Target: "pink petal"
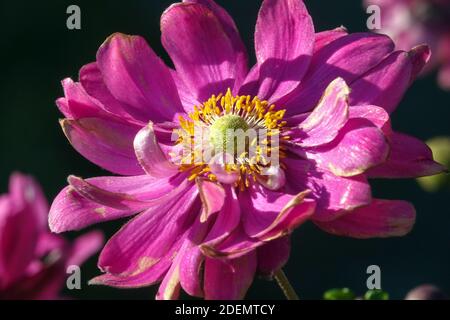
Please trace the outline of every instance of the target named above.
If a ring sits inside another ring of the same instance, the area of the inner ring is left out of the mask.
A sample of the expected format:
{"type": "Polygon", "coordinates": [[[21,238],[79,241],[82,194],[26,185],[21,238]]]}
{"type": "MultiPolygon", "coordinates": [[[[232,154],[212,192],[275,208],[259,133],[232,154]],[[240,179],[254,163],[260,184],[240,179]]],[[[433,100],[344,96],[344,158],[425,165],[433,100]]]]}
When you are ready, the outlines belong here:
{"type": "Polygon", "coordinates": [[[235,23],[232,17],[228,13],[225,9],[220,6],[213,0],[183,0],[183,2],[190,3],[197,3],[205,6],[213,12],[221,23],[224,30],[232,41],[233,45],[237,51],[239,64],[239,71],[236,77],[234,88],[239,88],[247,73],[247,64],[248,60],[246,48],[240,36],[239,32],[235,23]]]}
{"type": "Polygon", "coordinates": [[[49,226],[53,232],[61,232],[80,229],[95,223],[106,221],[129,216],[151,206],[151,200],[165,197],[180,184],[183,180],[155,179],[146,175],[141,176],[125,177],[102,177],[83,180],[81,185],[89,184],[87,189],[82,190],[83,196],[78,193],[72,186],[68,186],[61,191],[54,200],[49,213],[49,226]],[[100,203],[105,201],[105,195],[114,199],[115,207],[100,203]]]}
{"type": "Polygon", "coordinates": [[[257,60],[259,67],[259,75],[260,87],[258,95],[260,98],[275,101],[282,97],[294,89],[299,83],[308,68],[312,53],[314,44],[314,28],[312,20],[302,0],[264,0],[261,6],[256,24],[255,35],[255,48],[257,60]]]}
{"type": "Polygon", "coordinates": [[[207,180],[201,179],[197,179],[197,186],[199,190],[199,194],[203,205],[202,209],[202,213],[200,219],[201,222],[205,222],[212,214],[217,212],[222,209],[226,196],[226,192],[224,188],[219,184],[207,180]]]}
{"type": "Polygon", "coordinates": [[[344,125],[347,122],[349,113],[348,102],[348,96],[350,92],[345,82],[342,78],[338,78],[329,84],[317,106],[304,122],[299,125],[301,139],[298,145],[309,147],[311,147],[325,144],[332,141],[338,135],[339,131],[344,125]]]}
{"type": "Polygon", "coordinates": [[[389,114],[382,108],[377,106],[369,105],[360,105],[356,106],[351,106],[349,109],[349,118],[363,118],[369,120],[377,127],[382,131],[385,136],[389,137],[392,133],[391,123],[389,114]]]}
{"type": "Polygon", "coordinates": [[[153,276],[147,279],[155,281],[159,279],[167,263],[171,263],[171,257],[167,257],[167,253],[176,251],[181,245],[183,236],[189,229],[194,221],[198,216],[199,211],[198,192],[194,184],[187,188],[180,188],[175,196],[164,203],[149,209],[134,218],[126,224],[108,241],[100,255],[98,266],[105,272],[124,277],[135,276],[140,273],[147,271],[154,266],[158,268],[153,276]]]}
{"type": "Polygon", "coordinates": [[[177,118],[176,114],[183,111],[177,91],[169,70],[160,58],[155,54],[142,37],[132,36],[116,33],[108,38],[97,51],[97,63],[107,87],[114,97],[121,102],[133,107],[132,113],[135,118],[143,122],[153,121],[157,122],[170,121],[177,118]]]}
{"type": "Polygon", "coordinates": [[[307,162],[303,160],[286,159],[288,175],[288,184],[295,190],[303,190],[307,189],[311,190],[311,197],[315,199],[317,204],[317,208],[312,218],[314,220],[325,221],[334,219],[346,211],[367,205],[372,201],[370,185],[364,175],[358,175],[351,177],[339,177],[328,171],[306,166],[307,162]]]}
{"type": "Polygon", "coordinates": [[[350,83],[372,67],[379,63],[383,57],[394,50],[394,45],[391,39],[386,36],[367,33],[354,33],[340,38],[330,43],[317,53],[313,58],[310,66],[299,87],[287,97],[281,100],[278,104],[288,108],[288,114],[293,115],[311,110],[318,102],[321,95],[330,82],[338,77],[342,77],[347,83],[350,83]]]}
{"type": "Polygon", "coordinates": [[[361,105],[370,104],[383,107],[389,113],[393,111],[402,98],[407,88],[409,87],[412,69],[412,65],[410,56],[407,52],[397,51],[391,54],[378,65],[370,70],[350,85],[352,92],[350,99],[351,105],[361,105]]]}
{"type": "Polygon", "coordinates": [[[139,128],[122,123],[98,118],[84,118],[76,120],[69,120],[67,119],[61,120],[61,126],[67,138],[75,149],[90,161],[111,172],[123,175],[138,175],[144,173],[135,156],[133,146],[133,140],[139,128]]]}
{"type": "Polygon", "coordinates": [[[232,300],[243,299],[253,280],[257,265],[257,261],[256,252],[252,252],[247,255],[236,259],[223,261],[218,259],[206,258],[205,263],[204,289],[205,293],[205,299],[212,300],[232,300]]]}
{"type": "Polygon", "coordinates": [[[317,54],[319,52],[330,43],[344,36],[348,35],[348,33],[345,27],[342,26],[337,28],[316,33],[315,36],[314,50],[313,54],[317,54]]]}
{"type": "Polygon", "coordinates": [[[375,178],[408,178],[426,176],[437,174],[446,171],[445,167],[434,161],[431,149],[424,143],[418,139],[402,133],[394,132],[390,137],[390,141],[391,151],[386,162],[369,170],[368,175],[375,178]]]}
{"type": "Polygon", "coordinates": [[[411,230],[415,221],[415,209],[411,204],[405,201],[395,200],[388,200],[374,199],[370,205],[355,210],[333,221],[327,222],[315,222],[320,228],[330,233],[337,235],[346,236],[365,239],[365,238],[382,237],[403,236],[411,230]]]}
{"type": "Polygon", "coordinates": [[[134,111],[135,114],[139,114],[139,112],[133,110],[133,107],[119,101],[112,95],[106,86],[103,76],[96,62],[94,62],[81,67],[79,74],[80,82],[86,92],[90,95],[90,99],[94,101],[104,109],[118,117],[128,121],[142,123],[132,117],[134,111]]]}
{"type": "Polygon", "coordinates": [[[267,190],[260,187],[253,186],[249,191],[241,194],[240,197],[241,208],[243,213],[242,220],[246,234],[253,238],[259,238],[263,240],[267,240],[277,238],[290,232],[308,219],[312,215],[315,208],[315,203],[305,198],[308,192],[304,192],[294,196],[292,195],[267,190]]]}
{"type": "Polygon", "coordinates": [[[333,142],[327,145],[307,150],[307,157],[316,160],[319,167],[330,171],[336,175],[346,177],[360,174],[371,168],[384,162],[388,156],[389,150],[389,146],[382,132],[367,119],[358,118],[350,119],[333,142]]]}
{"type": "Polygon", "coordinates": [[[290,236],[286,236],[270,241],[257,249],[258,272],[264,276],[272,277],[274,273],[282,268],[287,262],[289,258],[291,246],[290,236]]]}
{"type": "Polygon", "coordinates": [[[162,43],[173,61],[179,76],[195,95],[198,101],[205,101],[213,94],[225,93],[228,88],[233,88],[236,79],[240,79],[247,70],[246,59],[242,44],[235,32],[225,20],[223,13],[218,16],[214,13],[219,10],[218,8],[197,3],[179,3],[171,6],[162,14],[161,21],[162,43]]]}
{"type": "Polygon", "coordinates": [[[157,139],[152,123],[150,123],[140,130],[137,134],[134,140],[134,149],[138,161],[147,174],[154,177],[166,177],[175,175],[178,171],[177,167],[169,161],[159,145],[157,139]]]}

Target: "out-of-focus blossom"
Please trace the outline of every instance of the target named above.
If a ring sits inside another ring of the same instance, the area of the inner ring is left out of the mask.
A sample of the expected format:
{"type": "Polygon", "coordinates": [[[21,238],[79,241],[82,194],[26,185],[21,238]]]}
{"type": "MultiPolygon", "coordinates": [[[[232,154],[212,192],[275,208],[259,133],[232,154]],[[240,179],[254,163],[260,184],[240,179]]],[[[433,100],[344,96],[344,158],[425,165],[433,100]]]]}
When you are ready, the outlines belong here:
{"type": "Polygon", "coordinates": [[[31,177],[16,173],[10,177],[9,193],[0,195],[0,299],[56,299],[65,284],[67,275],[66,267],[72,265],[79,265],[98,250],[102,244],[102,235],[96,232],[92,232],[76,239],[74,243],[70,244],[61,237],[51,233],[47,227],[48,204],[39,186],[31,177]]]}
{"type": "Polygon", "coordinates": [[[417,287],[410,291],[405,298],[405,300],[446,300],[450,298],[439,288],[433,285],[428,284],[424,284],[417,287]]]}
{"type": "Polygon", "coordinates": [[[438,81],[441,87],[450,91],[450,0],[365,0],[365,5],[378,5],[381,10],[381,29],[379,32],[387,34],[394,40],[398,49],[407,50],[415,46],[426,43],[430,46],[433,53],[431,60],[424,72],[435,68],[439,68],[438,81]]]}
{"type": "MultiPolygon", "coordinates": [[[[436,160],[444,165],[448,168],[450,167],[450,137],[436,137],[427,141],[427,145],[430,147],[436,160]]],[[[427,177],[418,178],[417,180],[422,188],[427,191],[431,192],[435,192],[442,189],[450,187],[450,177],[448,172],[436,175],[427,177]]]]}
{"type": "Polygon", "coordinates": [[[368,177],[402,178],[430,175],[443,171],[443,167],[435,162],[428,147],[419,140],[392,130],[389,116],[429,57],[428,47],[420,46],[410,51],[394,50],[394,43],[387,36],[368,33],[349,34],[342,28],[315,33],[312,20],[301,0],[264,0],[259,13],[255,33],[256,65],[248,71],[246,51],[232,18],[212,0],[189,0],[172,5],[161,17],[162,42],[175,66],[175,71],[166,66],[141,37],[115,34],[108,38],[98,50],[96,60],[80,69],[79,83],[66,78],[63,82],[65,96],[57,100],[57,105],[66,118],[60,122],[64,132],[75,149],[92,162],[118,175],[86,179],[70,176],[68,186],[59,193],[52,205],[49,220],[50,228],[56,232],[80,229],[95,223],[136,215],[111,238],[102,251],[98,265],[104,273],[91,283],[122,287],[140,287],[161,282],[157,297],[161,299],[177,299],[181,288],[191,295],[214,299],[242,299],[257,273],[272,274],[286,263],[290,250],[289,234],[306,220],[312,220],[321,228],[334,234],[360,238],[402,236],[410,230],[415,220],[415,209],[407,201],[372,198],[368,177]],[[259,152],[254,158],[244,153],[221,154],[218,148],[229,141],[224,132],[238,129],[246,132],[251,129],[264,130],[279,138],[279,146],[264,141],[271,154],[279,154],[281,166],[276,166],[259,152]],[[179,155],[186,146],[199,145],[193,140],[198,127],[208,132],[210,139],[187,154],[179,155]],[[213,148],[213,158],[207,162],[190,162],[206,145],[213,148]],[[171,140],[173,131],[179,134],[179,140],[171,140]]]}

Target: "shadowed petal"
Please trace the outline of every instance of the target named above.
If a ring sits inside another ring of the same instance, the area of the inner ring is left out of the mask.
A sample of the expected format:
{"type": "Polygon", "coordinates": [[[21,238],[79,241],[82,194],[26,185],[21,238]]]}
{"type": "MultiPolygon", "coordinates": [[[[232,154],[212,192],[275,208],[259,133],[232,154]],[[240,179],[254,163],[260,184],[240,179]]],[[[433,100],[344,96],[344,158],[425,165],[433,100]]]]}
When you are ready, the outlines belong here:
{"type": "Polygon", "coordinates": [[[256,252],[251,252],[248,254],[236,259],[223,261],[218,259],[206,258],[205,263],[204,289],[205,293],[205,299],[210,300],[232,300],[243,299],[253,280],[257,265],[257,261],[256,252]]]}
{"type": "Polygon", "coordinates": [[[319,52],[330,43],[344,36],[348,35],[347,29],[342,26],[337,28],[316,33],[315,36],[314,50],[313,53],[314,55],[318,53],[319,52]]]}
{"type": "Polygon", "coordinates": [[[424,143],[418,139],[402,133],[394,132],[390,137],[390,141],[391,151],[386,162],[378,166],[371,169],[367,172],[370,177],[377,178],[409,178],[433,175],[446,171],[446,168],[440,164],[434,161],[431,149],[424,143]]]}
{"type": "Polygon", "coordinates": [[[412,228],[415,221],[415,209],[411,204],[405,201],[395,200],[390,200],[374,199],[370,205],[355,210],[333,221],[327,222],[315,222],[320,228],[328,232],[336,235],[347,236],[355,238],[363,238],[402,236],[408,233],[412,228]]]}
{"type": "Polygon", "coordinates": [[[272,277],[274,273],[282,268],[287,262],[289,258],[291,246],[290,236],[286,236],[281,238],[270,241],[266,244],[258,248],[257,249],[258,272],[264,276],[272,277]]]}
{"type": "Polygon", "coordinates": [[[201,222],[205,222],[212,214],[217,212],[222,209],[226,196],[226,192],[222,185],[206,180],[202,179],[198,179],[196,182],[199,190],[199,194],[203,205],[202,209],[202,213],[200,219],[201,222]]]}

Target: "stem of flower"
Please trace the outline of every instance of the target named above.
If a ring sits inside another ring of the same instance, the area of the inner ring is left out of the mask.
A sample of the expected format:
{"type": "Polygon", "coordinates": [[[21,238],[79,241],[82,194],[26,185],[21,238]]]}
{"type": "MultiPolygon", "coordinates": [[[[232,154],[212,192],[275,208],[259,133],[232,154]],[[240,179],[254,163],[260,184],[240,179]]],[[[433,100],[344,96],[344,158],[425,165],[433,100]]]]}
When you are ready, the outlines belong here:
{"type": "Polygon", "coordinates": [[[279,269],[279,270],[275,272],[274,277],[287,299],[288,300],[299,300],[299,298],[297,294],[282,269],[279,269]]]}

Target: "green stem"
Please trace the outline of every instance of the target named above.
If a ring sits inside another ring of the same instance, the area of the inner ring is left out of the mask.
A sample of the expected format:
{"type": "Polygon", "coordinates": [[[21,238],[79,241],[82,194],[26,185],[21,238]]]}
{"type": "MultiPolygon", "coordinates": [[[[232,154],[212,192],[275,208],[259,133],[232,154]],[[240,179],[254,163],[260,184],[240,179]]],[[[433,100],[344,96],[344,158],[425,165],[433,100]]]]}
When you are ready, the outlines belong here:
{"type": "Polygon", "coordinates": [[[288,300],[299,300],[299,298],[297,294],[292,286],[289,281],[282,269],[279,269],[276,273],[275,271],[274,277],[287,299],[288,300]]]}

